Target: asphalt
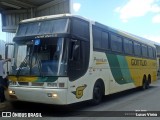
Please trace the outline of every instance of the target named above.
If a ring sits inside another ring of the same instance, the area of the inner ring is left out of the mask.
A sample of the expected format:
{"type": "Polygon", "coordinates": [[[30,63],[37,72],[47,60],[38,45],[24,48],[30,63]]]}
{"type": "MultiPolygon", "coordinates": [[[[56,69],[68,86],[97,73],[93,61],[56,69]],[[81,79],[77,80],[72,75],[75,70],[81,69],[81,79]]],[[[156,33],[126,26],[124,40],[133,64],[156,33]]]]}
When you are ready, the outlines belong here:
{"type": "Polygon", "coordinates": [[[12,105],[11,105],[8,93],[7,89],[5,92],[6,100],[5,102],[1,103],[0,104],[0,111],[2,111],[12,108],[12,105]]]}

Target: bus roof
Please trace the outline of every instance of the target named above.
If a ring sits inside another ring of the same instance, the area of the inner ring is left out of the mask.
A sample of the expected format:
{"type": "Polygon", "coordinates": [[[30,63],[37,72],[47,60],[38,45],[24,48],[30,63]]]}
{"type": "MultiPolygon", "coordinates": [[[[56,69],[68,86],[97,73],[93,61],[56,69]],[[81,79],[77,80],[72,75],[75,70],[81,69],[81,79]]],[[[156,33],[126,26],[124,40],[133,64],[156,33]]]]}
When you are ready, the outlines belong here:
{"type": "Polygon", "coordinates": [[[86,21],[90,22],[90,20],[84,17],[76,15],[68,14],[56,14],[58,15],[54,15],[44,16],[38,17],[27,19],[21,21],[20,23],[26,23],[30,22],[41,21],[46,20],[59,18],[68,17],[74,17],[82,19],[86,21]]]}
{"type": "Polygon", "coordinates": [[[39,21],[47,20],[52,19],[58,18],[69,17],[74,17],[85,20],[86,21],[91,22],[92,24],[105,30],[108,30],[117,34],[133,40],[143,43],[150,46],[155,47],[155,42],[149,40],[138,36],[136,35],[134,35],[130,33],[120,30],[113,28],[97,22],[90,20],[84,17],[78,15],[66,14],[58,14],[56,15],[52,15],[39,17],[28,19],[23,20],[19,23],[25,23],[39,21]]]}

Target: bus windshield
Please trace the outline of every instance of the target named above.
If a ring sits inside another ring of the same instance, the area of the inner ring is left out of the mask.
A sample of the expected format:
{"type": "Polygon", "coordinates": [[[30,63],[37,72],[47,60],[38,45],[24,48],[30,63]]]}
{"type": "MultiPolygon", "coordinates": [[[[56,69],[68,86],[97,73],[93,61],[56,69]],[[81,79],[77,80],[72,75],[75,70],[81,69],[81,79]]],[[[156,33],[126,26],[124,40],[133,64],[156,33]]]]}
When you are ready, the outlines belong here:
{"type": "Polygon", "coordinates": [[[65,76],[66,74],[67,62],[66,57],[63,57],[63,48],[64,38],[48,38],[46,39],[39,39],[28,41],[24,42],[26,43],[16,44],[18,45],[16,48],[17,54],[15,54],[14,64],[12,65],[12,69],[11,74],[21,76],[44,76],[65,76]]]}

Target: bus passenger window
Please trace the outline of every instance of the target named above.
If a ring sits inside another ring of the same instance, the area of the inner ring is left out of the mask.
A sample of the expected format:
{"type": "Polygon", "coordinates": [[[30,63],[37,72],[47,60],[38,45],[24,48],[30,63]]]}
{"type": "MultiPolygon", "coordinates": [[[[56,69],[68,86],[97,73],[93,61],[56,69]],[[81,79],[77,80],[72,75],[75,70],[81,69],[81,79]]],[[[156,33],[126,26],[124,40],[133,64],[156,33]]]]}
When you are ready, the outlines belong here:
{"type": "Polygon", "coordinates": [[[123,44],[124,48],[124,52],[127,54],[133,54],[133,42],[132,41],[125,38],[123,41],[125,42],[123,42],[124,46],[123,44]]]}
{"type": "Polygon", "coordinates": [[[111,35],[111,45],[112,51],[118,52],[122,52],[122,38],[116,35],[112,34],[111,35]]]}
{"type": "Polygon", "coordinates": [[[146,47],[146,45],[142,45],[142,54],[144,57],[148,57],[147,45],[146,47]]]}

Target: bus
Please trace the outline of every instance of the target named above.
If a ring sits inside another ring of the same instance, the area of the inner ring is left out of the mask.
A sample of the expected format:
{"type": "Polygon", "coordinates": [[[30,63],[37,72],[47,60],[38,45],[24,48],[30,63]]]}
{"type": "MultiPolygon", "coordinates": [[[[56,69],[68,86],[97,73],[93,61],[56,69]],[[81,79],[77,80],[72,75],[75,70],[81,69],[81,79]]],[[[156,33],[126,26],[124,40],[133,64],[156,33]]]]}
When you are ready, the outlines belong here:
{"type": "Polygon", "coordinates": [[[104,96],[130,89],[140,87],[144,89],[147,89],[151,83],[157,79],[156,64],[156,50],[155,46],[142,38],[136,36],[107,26],[94,21],[92,21],[80,16],[68,14],[60,14],[58,15],[45,16],[23,20],[19,23],[15,37],[13,38],[14,46],[12,62],[8,72],[9,76],[8,77],[10,81],[9,86],[9,95],[12,100],[34,102],[47,104],[66,105],[83,101],[90,100],[95,104],[99,104],[104,96]]]}

